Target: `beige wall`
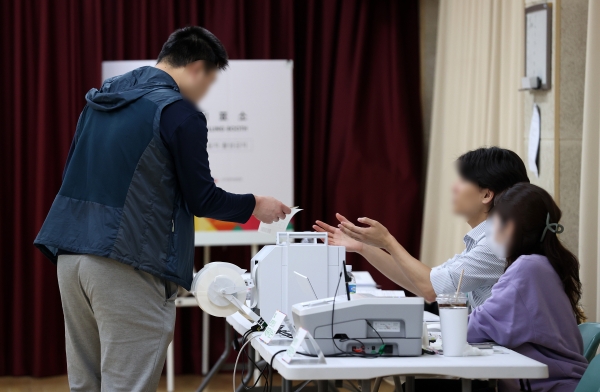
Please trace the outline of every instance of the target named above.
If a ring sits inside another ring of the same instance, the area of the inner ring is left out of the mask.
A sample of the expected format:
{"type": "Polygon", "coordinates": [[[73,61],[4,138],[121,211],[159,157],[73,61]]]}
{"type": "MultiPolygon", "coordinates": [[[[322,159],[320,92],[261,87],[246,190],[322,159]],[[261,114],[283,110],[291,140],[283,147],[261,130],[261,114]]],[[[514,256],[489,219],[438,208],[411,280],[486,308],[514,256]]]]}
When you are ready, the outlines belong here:
{"type": "Polygon", "coordinates": [[[435,73],[425,199],[422,241],[420,259],[429,266],[439,265],[453,255],[464,250],[463,238],[469,226],[452,212],[449,192],[456,176],[455,161],[462,154],[469,150],[494,145],[512,149],[521,155],[524,150],[522,133],[523,117],[523,93],[518,91],[520,79],[523,72],[523,51],[524,5],[522,0],[444,0],[439,2],[437,48],[435,55],[435,73]]]}
{"type": "MultiPolygon", "coordinates": [[[[524,92],[524,110],[523,133],[524,141],[527,146],[533,103],[538,104],[541,116],[540,175],[538,179],[530,172],[532,182],[544,188],[554,196],[563,211],[562,223],[566,228],[561,237],[566,246],[576,254],[578,249],[579,199],[581,156],[581,144],[583,113],[583,100],[585,69],[588,0],[558,0],[552,3],[553,15],[552,89],[546,91],[524,92]]],[[[526,6],[540,3],[540,1],[525,0],[526,6]]]]}
{"type": "MultiPolygon", "coordinates": [[[[563,211],[562,224],[566,227],[561,239],[573,253],[579,254],[580,210],[582,221],[581,274],[584,287],[584,307],[591,321],[598,321],[600,306],[598,263],[598,207],[594,198],[598,180],[597,160],[600,153],[597,146],[598,120],[594,109],[598,101],[588,102],[585,152],[587,157],[584,172],[586,176],[584,200],[592,205],[580,206],[584,89],[586,60],[586,50],[588,34],[588,1],[592,3],[592,10],[598,13],[595,0],[549,0],[553,10],[552,87],[549,91],[517,92],[524,71],[522,63],[524,36],[524,15],[519,11],[541,0],[472,1],[462,0],[421,0],[422,90],[425,138],[429,153],[421,260],[430,266],[437,265],[454,252],[462,249],[461,237],[467,228],[450,215],[447,197],[446,171],[460,152],[482,145],[499,144],[523,153],[527,150],[529,124],[534,102],[540,107],[541,119],[540,174],[538,179],[530,172],[532,182],[541,186],[553,195],[563,211]],[[512,63],[516,68],[505,68],[505,72],[485,74],[491,66],[501,67],[512,63]],[[461,63],[468,77],[463,84],[453,82],[462,77],[460,69],[448,70],[461,63]],[[480,82],[478,90],[467,83],[469,78],[482,77],[487,83],[480,82]],[[501,23],[507,23],[498,34],[490,34],[501,23]],[[485,45],[477,45],[479,35],[485,36],[485,45]],[[487,111],[488,121],[480,122],[481,113],[487,111]],[[470,45],[474,48],[467,57],[462,52],[470,45]],[[480,100],[489,100],[492,104],[484,107],[480,105],[480,100]],[[490,53],[490,62],[485,61],[485,54],[490,53]],[[431,39],[432,33],[438,35],[436,40],[431,39]]],[[[593,96],[593,87],[588,86],[588,95],[593,96]]],[[[587,83],[596,87],[597,78],[587,83]]]]}
{"type": "Polygon", "coordinates": [[[439,4],[439,0],[420,0],[420,44],[421,54],[420,58],[421,64],[421,90],[423,121],[424,161],[427,162],[427,157],[431,128],[431,118],[433,99],[433,92],[434,84],[437,35],[439,4]]]}

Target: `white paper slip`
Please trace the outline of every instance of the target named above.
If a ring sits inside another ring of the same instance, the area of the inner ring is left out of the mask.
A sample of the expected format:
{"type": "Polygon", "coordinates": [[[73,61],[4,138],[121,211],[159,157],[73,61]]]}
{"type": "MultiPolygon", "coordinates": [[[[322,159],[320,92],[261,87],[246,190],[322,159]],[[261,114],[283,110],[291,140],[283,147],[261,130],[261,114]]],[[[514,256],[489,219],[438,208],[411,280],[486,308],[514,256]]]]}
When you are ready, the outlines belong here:
{"type": "Polygon", "coordinates": [[[304,328],[299,328],[296,335],[287,350],[282,357],[282,360],[289,363],[296,353],[298,349],[302,344],[308,332],[304,328]]]}
{"type": "Polygon", "coordinates": [[[268,345],[276,334],[279,328],[284,321],[286,315],[278,310],[277,310],[273,316],[267,327],[263,333],[259,338],[268,345]]]}
{"type": "Polygon", "coordinates": [[[529,134],[528,153],[528,165],[529,169],[533,172],[536,177],[539,177],[538,164],[537,166],[540,141],[540,114],[539,107],[534,103],[531,121],[529,134]]]}
{"type": "Polygon", "coordinates": [[[274,236],[279,232],[285,232],[287,229],[289,223],[294,215],[300,211],[302,211],[302,209],[296,207],[291,209],[291,213],[286,215],[285,219],[275,222],[268,224],[261,222],[257,231],[274,236]]]}

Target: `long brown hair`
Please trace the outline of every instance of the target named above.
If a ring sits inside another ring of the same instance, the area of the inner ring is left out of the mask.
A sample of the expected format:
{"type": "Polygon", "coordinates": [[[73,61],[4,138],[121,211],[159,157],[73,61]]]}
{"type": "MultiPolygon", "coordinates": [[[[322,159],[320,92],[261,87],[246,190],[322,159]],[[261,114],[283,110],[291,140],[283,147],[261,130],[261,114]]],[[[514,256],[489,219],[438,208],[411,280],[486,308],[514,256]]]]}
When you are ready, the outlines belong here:
{"type": "Polygon", "coordinates": [[[554,231],[547,230],[543,236],[548,215],[550,223],[559,223],[562,213],[550,195],[543,189],[535,185],[524,183],[519,183],[508,189],[495,198],[495,206],[492,213],[504,222],[514,221],[514,231],[507,254],[506,265],[507,270],[521,255],[539,254],[546,257],[562,281],[564,290],[569,299],[578,324],[584,322],[586,318],[579,304],[581,297],[582,287],[579,275],[579,262],[576,256],[564,247],[554,231]]]}

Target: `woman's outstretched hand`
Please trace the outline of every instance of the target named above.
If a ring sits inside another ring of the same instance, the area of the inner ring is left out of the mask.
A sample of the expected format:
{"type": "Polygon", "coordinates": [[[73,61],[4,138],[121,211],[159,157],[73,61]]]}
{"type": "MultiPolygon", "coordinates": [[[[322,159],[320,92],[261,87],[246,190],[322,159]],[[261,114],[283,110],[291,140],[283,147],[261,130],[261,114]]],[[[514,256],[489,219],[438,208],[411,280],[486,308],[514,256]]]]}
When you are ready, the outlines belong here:
{"type": "Polygon", "coordinates": [[[342,233],[356,241],[379,248],[388,249],[395,239],[389,232],[385,226],[374,220],[367,218],[358,218],[358,222],[367,226],[368,227],[362,227],[354,225],[353,223],[347,220],[343,221],[340,220],[340,224],[338,226],[342,233]]]}
{"type": "MultiPolygon", "coordinates": [[[[315,225],[313,225],[313,229],[318,232],[324,232],[328,233],[328,244],[336,246],[344,246],[348,252],[361,252],[363,247],[363,243],[355,240],[346,235],[337,227],[332,226],[324,222],[317,220],[315,225]]],[[[335,217],[341,222],[349,222],[345,217],[338,213],[335,217]]]]}

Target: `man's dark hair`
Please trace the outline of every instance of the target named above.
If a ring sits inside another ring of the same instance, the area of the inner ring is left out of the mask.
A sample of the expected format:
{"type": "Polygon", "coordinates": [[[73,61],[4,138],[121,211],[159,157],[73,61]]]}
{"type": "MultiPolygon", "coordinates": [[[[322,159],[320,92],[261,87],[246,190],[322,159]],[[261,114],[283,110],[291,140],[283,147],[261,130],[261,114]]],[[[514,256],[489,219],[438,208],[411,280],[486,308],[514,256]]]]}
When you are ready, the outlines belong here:
{"type": "Polygon", "coordinates": [[[494,198],[502,192],[518,183],[530,183],[525,166],[521,158],[514,152],[510,150],[497,147],[490,147],[488,148],[481,148],[470,151],[460,156],[457,160],[457,166],[459,174],[465,179],[477,185],[481,188],[487,188],[494,192],[494,198]]]}
{"type": "Polygon", "coordinates": [[[189,26],[177,30],[172,33],[164,44],[156,62],[164,62],[173,67],[182,67],[199,60],[204,60],[208,68],[226,69],[228,62],[228,56],[225,48],[216,36],[206,29],[198,26],[189,26]]]}

